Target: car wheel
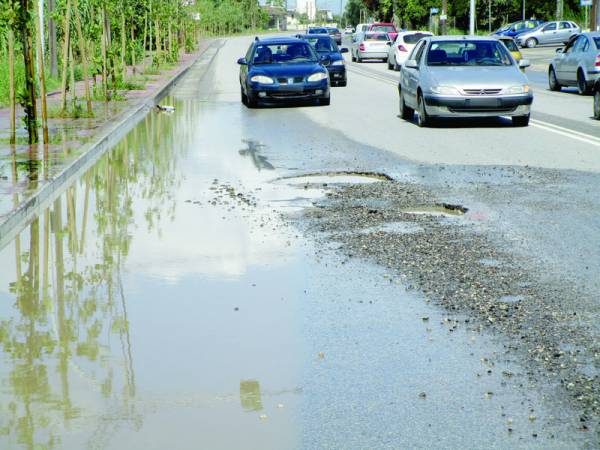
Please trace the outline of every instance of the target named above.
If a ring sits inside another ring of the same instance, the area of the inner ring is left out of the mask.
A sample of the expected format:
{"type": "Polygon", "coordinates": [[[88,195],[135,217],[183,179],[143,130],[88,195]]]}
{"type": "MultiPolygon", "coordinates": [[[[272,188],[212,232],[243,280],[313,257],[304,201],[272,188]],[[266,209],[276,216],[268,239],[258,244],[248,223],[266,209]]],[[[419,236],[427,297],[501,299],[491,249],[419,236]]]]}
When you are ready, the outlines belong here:
{"type": "Polygon", "coordinates": [[[242,88],[240,86],[241,96],[241,103],[246,106],[248,99],[245,93],[244,93],[242,88]]]}
{"type": "Polygon", "coordinates": [[[387,62],[388,70],[393,70],[394,68],[394,66],[390,61],[388,56],[387,62]]]}
{"type": "Polygon", "coordinates": [[[580,68],[577,74],[577,83],[578,91],[580,95],[587,95],[591,92],[587,84],[587,82],[583,73],[581,69],[580,68]]]}
{"type": "Polygon", "coordinates": [[[526,127],[529,125],[530,115],[528,114],[529,115],[521,116],[513,116],[512,118],[512,122],[513,126],[518,127],[526,127]]]}
{"type": "Polygon", "coordinates": [[[424,100],[422,94],[419,94],[418,99],[418,126],[422,128],[425,127],[429,126],[431,121],[426,111],[425,101],[424,100]]]}
{"type": "Polygon", "coordinates": [[[552,66],[549,70],[549,76],[548,74],[549,80],[549,89],[552,91],[559,91],[561,90],[561,86],[558,82],[555,71],[553,67],[552,66]]]}
{"type": "Polygon", "coordinates": [[[596,120],[600,120],[600,86],[597,86],[595,90],[594,95],[593,109],[594,117],[596,120]]]}
{"type": "Polygon", "coordinates": [[[338,82],[338,86],[341,87],[346,87],[347,85],[347,81],[340,81],[342,82],[338,82]]]}
{"type": "Polygon", "coordinates": [[[411,108],[407,106],[404,100],[404,96],[400,90],[399,97],[399,111],[400,115],[403,120],[412,121],[414,118],[414,109],[411,108]]]}
{"type": "Polygon", "coordinates": [[[353,53],[351,57],[352,62],[356,62],[356,58],[353,53]]]}
{"type": "Polygon", "coordinates": [[[525,46],[528,48],[535,48],[538,44],[538,43],[537,39],[533,38],[529,38],[525,43],[525,46]]]}
{"type": "Polygon", "coordinates": [[[356,61],[359,63],[362,63],[363,59],[361,58],[357,55],[356,61]]]}
{"type": "Polygon", "coordinates": [[[258,106],[258,102],[256,98],[255,97],[251,95],[247,95],[247,97],[246,106],[249,108],[255,108],[258,106]]]}
{"type": "Polygon", "coordinates": [[[394,70],[396,71],[400,71],[400,67],[398,63],[395,60],[394,65],[394,70]]]}
{"type": "Polygon", "coordinates": [[[327,98],[322,98],[319,100],[319,104],[322,106],[329,106],[330,104],[330,96],[325,97],[327,98]]]}

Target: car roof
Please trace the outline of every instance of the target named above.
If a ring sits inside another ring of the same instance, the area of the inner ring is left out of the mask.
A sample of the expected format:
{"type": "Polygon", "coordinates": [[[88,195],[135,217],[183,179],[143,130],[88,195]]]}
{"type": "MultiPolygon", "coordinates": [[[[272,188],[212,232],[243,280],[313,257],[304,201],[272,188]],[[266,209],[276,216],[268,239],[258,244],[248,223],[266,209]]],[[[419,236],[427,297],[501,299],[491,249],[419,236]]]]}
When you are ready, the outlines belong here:
{"type": "Polygon", "coordinates": [[[266,37],[268,38],[256,39],[255,41],[256,43],[269,44],[282,44],[301,43],[305,43],[305,41],[301,39],[293,37],[266,37]]]}
{"type": "Polygon", "coordinates": [[[430,39],[432,42],[441,41],[497,41],[497,38],[493,36],[488,36],[466,35],[444,35],[442,36],[430,36],[422,39],[430,39]]]}
{"type": "Polygon", "coordinates": [[[429,31],[423,30],[424,31],[418,30],[408,30],[404,31],[401,31],[397,34],[400,36],[408,35],[421,34],[425,34],[428,36],[433,36],[433,33],[429,31]]]}
{"type": "Polygon", "coordinates": [[[591,37],[595,38],[596,37],[600,37],[600,31],[591,31],[589,32],[580,33],[582,34],[591,37]]]}
{"type": "Polygon", "coordinates": [[[304,39],[311,38],[309,39],[320,38],[326,38],[332,40],[331,36],[328,34],[316,33],[312,33],[314,34],[307,34],[297,35],[299,39],[304,39]]]}

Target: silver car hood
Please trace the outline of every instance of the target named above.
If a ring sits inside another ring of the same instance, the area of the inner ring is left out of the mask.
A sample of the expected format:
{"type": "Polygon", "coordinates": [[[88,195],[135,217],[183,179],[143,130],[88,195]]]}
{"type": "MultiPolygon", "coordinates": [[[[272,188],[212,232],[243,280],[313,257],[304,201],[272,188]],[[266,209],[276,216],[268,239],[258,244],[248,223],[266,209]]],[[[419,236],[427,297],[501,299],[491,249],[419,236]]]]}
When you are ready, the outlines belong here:
{"type": "Polygon", "coordinates": [[[518,85],[527,84],[527,79],[516,66],[429,66],[428,67],[431,78],[432,84],[437,85],[470,88],[503,88],[518,85]]]}

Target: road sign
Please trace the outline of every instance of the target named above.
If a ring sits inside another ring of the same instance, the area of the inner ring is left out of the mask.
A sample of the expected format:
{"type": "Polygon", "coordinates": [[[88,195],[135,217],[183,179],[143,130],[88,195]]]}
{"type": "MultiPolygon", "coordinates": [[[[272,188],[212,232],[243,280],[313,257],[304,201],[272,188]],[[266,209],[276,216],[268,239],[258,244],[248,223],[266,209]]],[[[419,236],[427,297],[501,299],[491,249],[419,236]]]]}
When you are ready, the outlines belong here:
{"type": "MultiPolygon", "coordinates": [[[[434,15],[439,13],[439,8],[432,8],[434,7],[430,8],[430,14],[434,15]]],[[[583,1],[585,0],[581,0],[583,1]]]]}
{"type": "Polygon", "coordinates": [[[593,0],[580,0],[580,6],[584,7],[587,6],[592,6],[593,2],[593,0]]]}
{"type": "Polygon", "coordinates": [[[443,15],[440,15],[439,19],[442,21],[448,20],[447,19],[447,15],[445,14],[441,14],[443,15]]]}

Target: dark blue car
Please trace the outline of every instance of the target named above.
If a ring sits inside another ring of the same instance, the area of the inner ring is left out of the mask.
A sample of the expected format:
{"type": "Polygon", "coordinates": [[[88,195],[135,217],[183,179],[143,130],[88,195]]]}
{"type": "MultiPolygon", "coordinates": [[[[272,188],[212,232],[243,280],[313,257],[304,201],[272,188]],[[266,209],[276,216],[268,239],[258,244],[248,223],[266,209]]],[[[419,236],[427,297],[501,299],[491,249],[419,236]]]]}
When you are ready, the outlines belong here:
{"type": "Polygon", "coordinates": [[[305,40],[311,44],[320,56],[328,56],[329,60],[327,67],[330,77],[331,86],[346,86],[347,84],[345,61],[341,53],[348,53],[348,48],[339,48],[334,40],[330,35],[324,34],[308,34],[304,35],[297,35],[296,37],[305,40]]]}
{"type": "Polygon", "coordinates": [[[241,89],[241,100],[247,107],[255,107],[260,102],[286,102],[292,100],[304,100],[326,105],[330,105],[330,93],[329,74],[324,65],[329,64],[329,58],[325,56],[319,56],[315,50],[307,41],[295,38],[270,38],[260,39],[256,38],[249,48],[245,57],[238,60],[240,67],[239,77],[241,89]]]}
{"type": "Polygon", "coordinates": [[[522,20],[517,22],[511,23],[495,31],[492,35],[500,36],[504,36],[515,37],[520,34],[531,30],[537,27],[543,23],[543,21],[531,19],[532,20],[522,20]]]}

